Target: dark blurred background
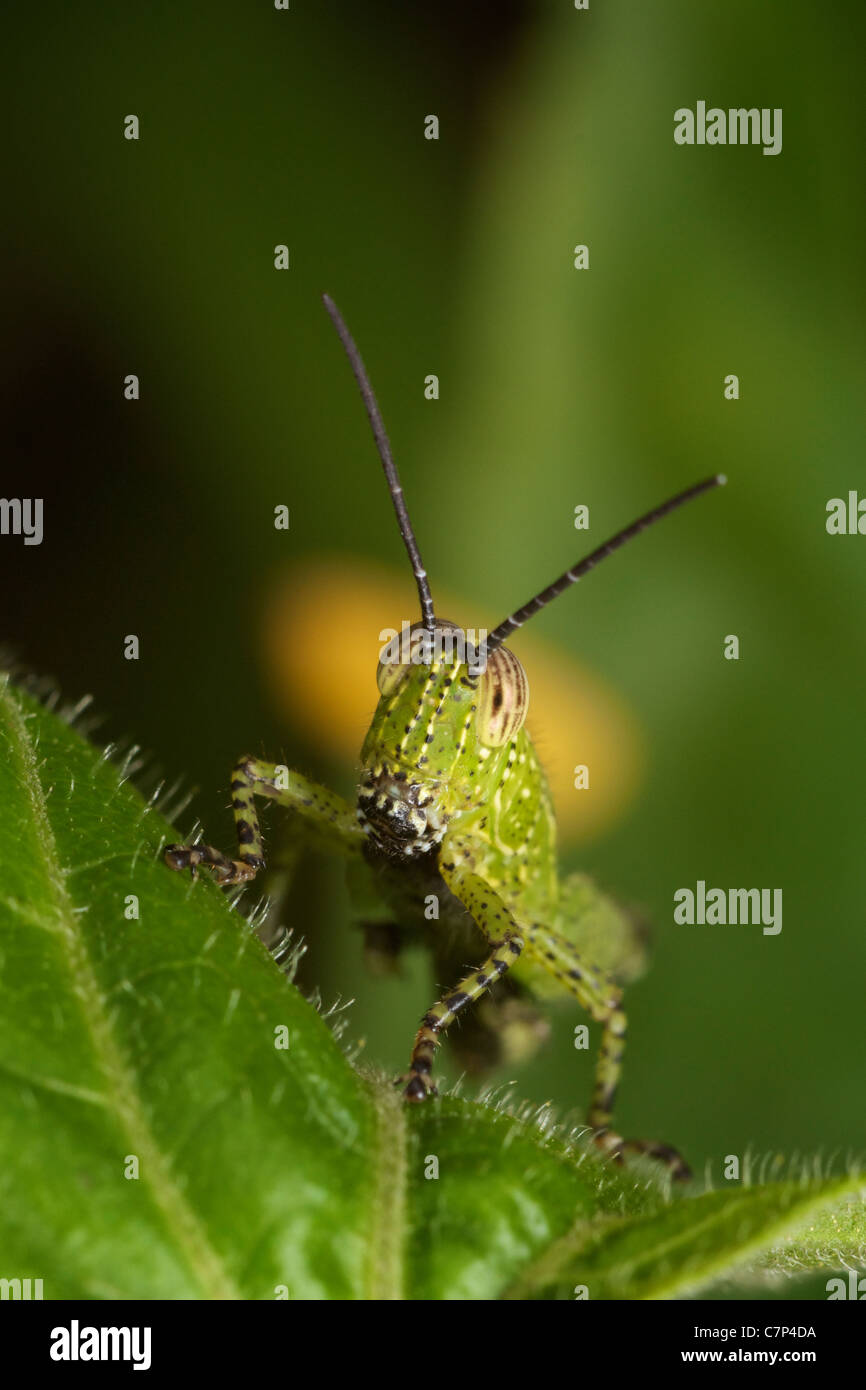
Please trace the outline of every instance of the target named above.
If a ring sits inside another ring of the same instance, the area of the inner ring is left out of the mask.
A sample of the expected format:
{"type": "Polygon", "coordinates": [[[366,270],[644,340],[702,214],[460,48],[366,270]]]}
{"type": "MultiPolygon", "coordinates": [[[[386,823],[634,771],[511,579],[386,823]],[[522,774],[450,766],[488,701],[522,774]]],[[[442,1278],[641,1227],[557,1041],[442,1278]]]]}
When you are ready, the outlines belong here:
{"type": "MultiPolygon", "coordinates": [[[[351,795],[356,759],[327,727],[363,730],[375,704],[375,634],[413,614],[411,586],[358,395],[318,296],[326,289],[337,299],[365,355],[386,419],[435,591],[461,595],[472,611],[447,616],[493,624],[610,532],[701,475],[723,470],[730,485],[642,540],[537,620],[526,640],[544,641],[561,687],[576,656],[634,722],[618,808],[563,844],[566,868],[585,867],[654,923],[654,968],[630,993],[630,1044],[618,1118],[624,1131],[675,1141],[695,1163],[727,1153],[864,1146],[863,638],[866,538],[825,534],[826,500],[866,486],[862,457],[864,394],[863,8],[791,2],[566,4],[255,5],[207,3],[19,8],[9,27],[3,249],[3,495],[45,497],[44,544],[0,539],[0,636],[29,668],[53,675],[70,698],[92,691],[106,738],[135,737],[165,770],[201,788],[193,806],[214,841],[229,847],[228,768],[243,750],[280,758],[351,795]],[[673,111],[697,103],[784,108],[784,149],[676,147],[673,111]],[[784,930],[673,924],[673,892],[700,879],[712,886],[783,888],[784,930]],[[337,651],[348,620],[338,598],[356,573],[368,669],[339,686],[313,639],[281,661],[280,642],[300,642],[294,619],[265,621],[312,574],[340,581],[308,592],[306,629],[337,651]],[[401,612],[362,609],[371,564],[407,597],[401,612]],[[591,506],[589,537],[573,530],[574,505],[591,506]],[[574,244],[590,245],[590,270],[572,269],[574,244]],[[726,634],[740,636],[740,661],[722,659],[726,634]],[[141,400],[123,400],[126,374],[140,376],[141,400]],[[273,269],[275,244],[290,246],[291,269],[273,269]],[[127,633],[141,639],[139,662],[122,658],[127,633]],[[273,529],[273,508],[290,506],[290,530],[273,529]],[[739,375],[740,400],[723,399],[723,378],[739,375]],[[427,374],[439,374],[441,399],[423,399],[427,374]],[[429,113],[442,123],[437,143],[422,138],[429,113]],[[138,142],[123,139],[125,115],[141,122],[138,142]]],[[[370,1061],[401,1069],[416,1019],[433,997],[428,964],[411,959],[402,984],[367,979],[336,866],[318,859],[305,864],[289,915],[311,944],[302,983],[355,999],[351,1029],[370,1061]]],[[[591,1058],[571,1047],[578,1011],[564,1008],[547,1052],[517,1076],[517,1094],[566,1107],[589,1097],[591,1058]]],[[[553,771],[582,761],[584,731],[566,714],[543,748],[553,771]]]]}

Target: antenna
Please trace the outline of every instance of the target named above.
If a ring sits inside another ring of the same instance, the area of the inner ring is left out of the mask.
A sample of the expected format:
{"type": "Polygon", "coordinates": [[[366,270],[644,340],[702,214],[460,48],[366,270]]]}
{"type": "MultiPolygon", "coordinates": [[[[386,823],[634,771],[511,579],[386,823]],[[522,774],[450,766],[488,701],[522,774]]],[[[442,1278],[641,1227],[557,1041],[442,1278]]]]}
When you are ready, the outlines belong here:
{"type": "Polygon", "coordinates": [[[390,445],[379,408],[360,353],[337,307],[328,294],[322,294],[323,301],[348,357],[368,415],[387,481],[399,527],[416,579],[424,626],[432,631],[435,625],[434,607],[426,571],[423,565],[404,498],[398,472],[391,453],[390,445]]]}
{"type": "Polygon", "coordinates": [[[720,474],[706,479],[671,498],[618,533],[582,560],[497,626],[487,639],[486,652],[488,657],[517,629],[531,617],[579,580],[599,563],[649,527],[689,501],[718,486],[723,486],[728,479],[720,474]]]}

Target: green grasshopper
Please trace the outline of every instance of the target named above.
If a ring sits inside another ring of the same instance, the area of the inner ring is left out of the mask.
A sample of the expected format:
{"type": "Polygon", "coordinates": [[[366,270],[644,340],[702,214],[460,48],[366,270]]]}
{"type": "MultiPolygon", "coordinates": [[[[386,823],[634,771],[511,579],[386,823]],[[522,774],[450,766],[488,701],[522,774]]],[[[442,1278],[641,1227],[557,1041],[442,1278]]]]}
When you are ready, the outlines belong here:
{"type": "Polygon", "coordinates": [[[557,868],[555,817],[547,781],[525,725],[529,694],[523,666],[504,641],[527,620],[632,538],[686,502],[726,481],[722,476],[708,478],[665,502],[596,549],[498,625],[477,650],[468,651],[461,629],[437,616],[379,408],[357,347],[333,301],[323,298],[347,354],[367,411],[404,543],[415,575],[422,616],[412,627],[411,650],[381,654],[376,678],[381,696],[362,749],[356,807],[302,775],[247,755],[232,770],[231,795],[239,848],[235,860],[204,844],[167,846],[164,859],[175,870],[207,868],[223,887],[250,880],[266,866],[254,798],[267,797],[292,812],[294,841],[315,841],[350,858],[353,898],[384,903],[388,917],[366,922],[368,953],[375,964],[390,966],[404,944],[421,941],[432,948],[438,978],[463,977],[422,1017],[406,1073],[396,1080],[408,1102],[420,1102],[437,1093],[432,1078],[433,1056],[444,1032],[457,1017],[474,1025],[461,1031],[460,1049],[471,1068],[529,1054],[545,1033],[532,999],[552,992],[571,993],[602,1030],[594,1090],[587,1121],[599,1146],[619,1162],[628,1147],[664,1160],[677,1178],[689,1176],[684,1160],[668,1145],[624,1140],[611,1127],[626,1030],[620,983],[635,974],[640,955],[635,922],[581,873],[560,880],[557,868]]]}

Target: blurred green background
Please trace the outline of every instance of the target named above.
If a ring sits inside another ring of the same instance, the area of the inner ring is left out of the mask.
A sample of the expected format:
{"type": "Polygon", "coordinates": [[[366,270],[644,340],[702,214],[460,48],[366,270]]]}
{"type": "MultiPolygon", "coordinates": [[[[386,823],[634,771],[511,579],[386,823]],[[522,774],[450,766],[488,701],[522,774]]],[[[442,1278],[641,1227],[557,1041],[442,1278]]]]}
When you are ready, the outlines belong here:
{"type": "MultiPolygon", "coordinates": [[[[645,909],[656,936],[652,971],[629,991],[630,1041],[618,1117],[623,1132],[674,1141],[697,1167],[731,1153],[864,1147],[863,700],[866,539],[825,534],[825,502],[865,483],[864,466],[863,53],[866,13],[857,5],[641,3],[462,6],[209,4],[18,9],[8,50],[4,248],[4,495],[45,497],[45,543],[0,540],[0,635],[30,668],[53,674],[70,698],[92,691],[108,738],[130,736],[201,789],[193,808],[218,844],[232,843],[225,786],[239,752],[267,752],[351,794],[355,770],[280,716],[259,634],[259,609],[276,579],[326,555],[405,566],[362,409],[319,294],[333,294],[359,342],[379,395],[433,583],[465,594],[492,625],[615,528],[700,476],[723,470],[730,485],[636,544],[532,626],[609,681],[641,723],[650,762],[640,795],[613,830],[562,857],[645,909]],[[697,103],[784,108],[784,152],[674,145],[673,111],[697,103]],[[672,893],[703,878],[710,886],[783,888],[784,928],[675,926],[672,893]],[[571,518],[577,502],[590,504],[592,528],[582,545],[571,518]],[[140,634],[141,660],[123,660],[124,634],[140,634]],[[123,401],[126,373],[141,376],[141,401],[123,401]],[[590,245],[590,271],[572,269],[574,244],[590,245]],[[289,244],[291,270],[273,270],[275,244],[289,244]],[[722,659],[725,634],[740,636],[740,661],[722,659]],[[272,528],[275,504],[291,507],[290,531],[272,528]],[[723,399],[723,377],[739,374],[740,401],[723,399]],[[423,378],[440,375],[441,400],[424,400],[423,378]],[[122,138],[127,113],[142,122],[137,144],[122,138]],[[427,113],[441,119],[438,143],[422,138],[427,113]]],[[[397,1070],[433,987],[426,962],[412,959],[403,984],[368,979],[335,865],[307,863],[289,915],[310,943],[302,983],[355,1000],[350,1030],[370,1060],[397,1070]]],[[[571,1046],[578,1011],[564,1008],[546,1053],[517,1075],[516,1094],[567,1108],[589,1098],[591,1057],[571,1046]]],[[[546,758],[577,761],[570,730],[546,758]]]]}

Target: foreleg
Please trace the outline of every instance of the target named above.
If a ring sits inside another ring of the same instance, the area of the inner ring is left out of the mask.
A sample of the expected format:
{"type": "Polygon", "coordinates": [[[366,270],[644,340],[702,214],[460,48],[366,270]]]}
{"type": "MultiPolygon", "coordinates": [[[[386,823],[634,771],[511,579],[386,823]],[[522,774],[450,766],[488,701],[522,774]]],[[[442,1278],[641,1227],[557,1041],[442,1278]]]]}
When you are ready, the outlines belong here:
{"type": "Polygon", "coordinates": [[[166,863],[176,871],[190,869],[194,877],[199,866],[210,869],[217,883],[226,886],[250,880],[265,866],[264,850],[254,797],[265,797],[290,810],[302,824],[306,837],[345,854],[359,854],[365,838],[353,808],[339,796],[295,772],[251,757],[243,757],[234,767],[231,780],[232,806],[238,842],[237,858],[231,860],[209,845],[168,845],[163,853],[166,863]]]}

